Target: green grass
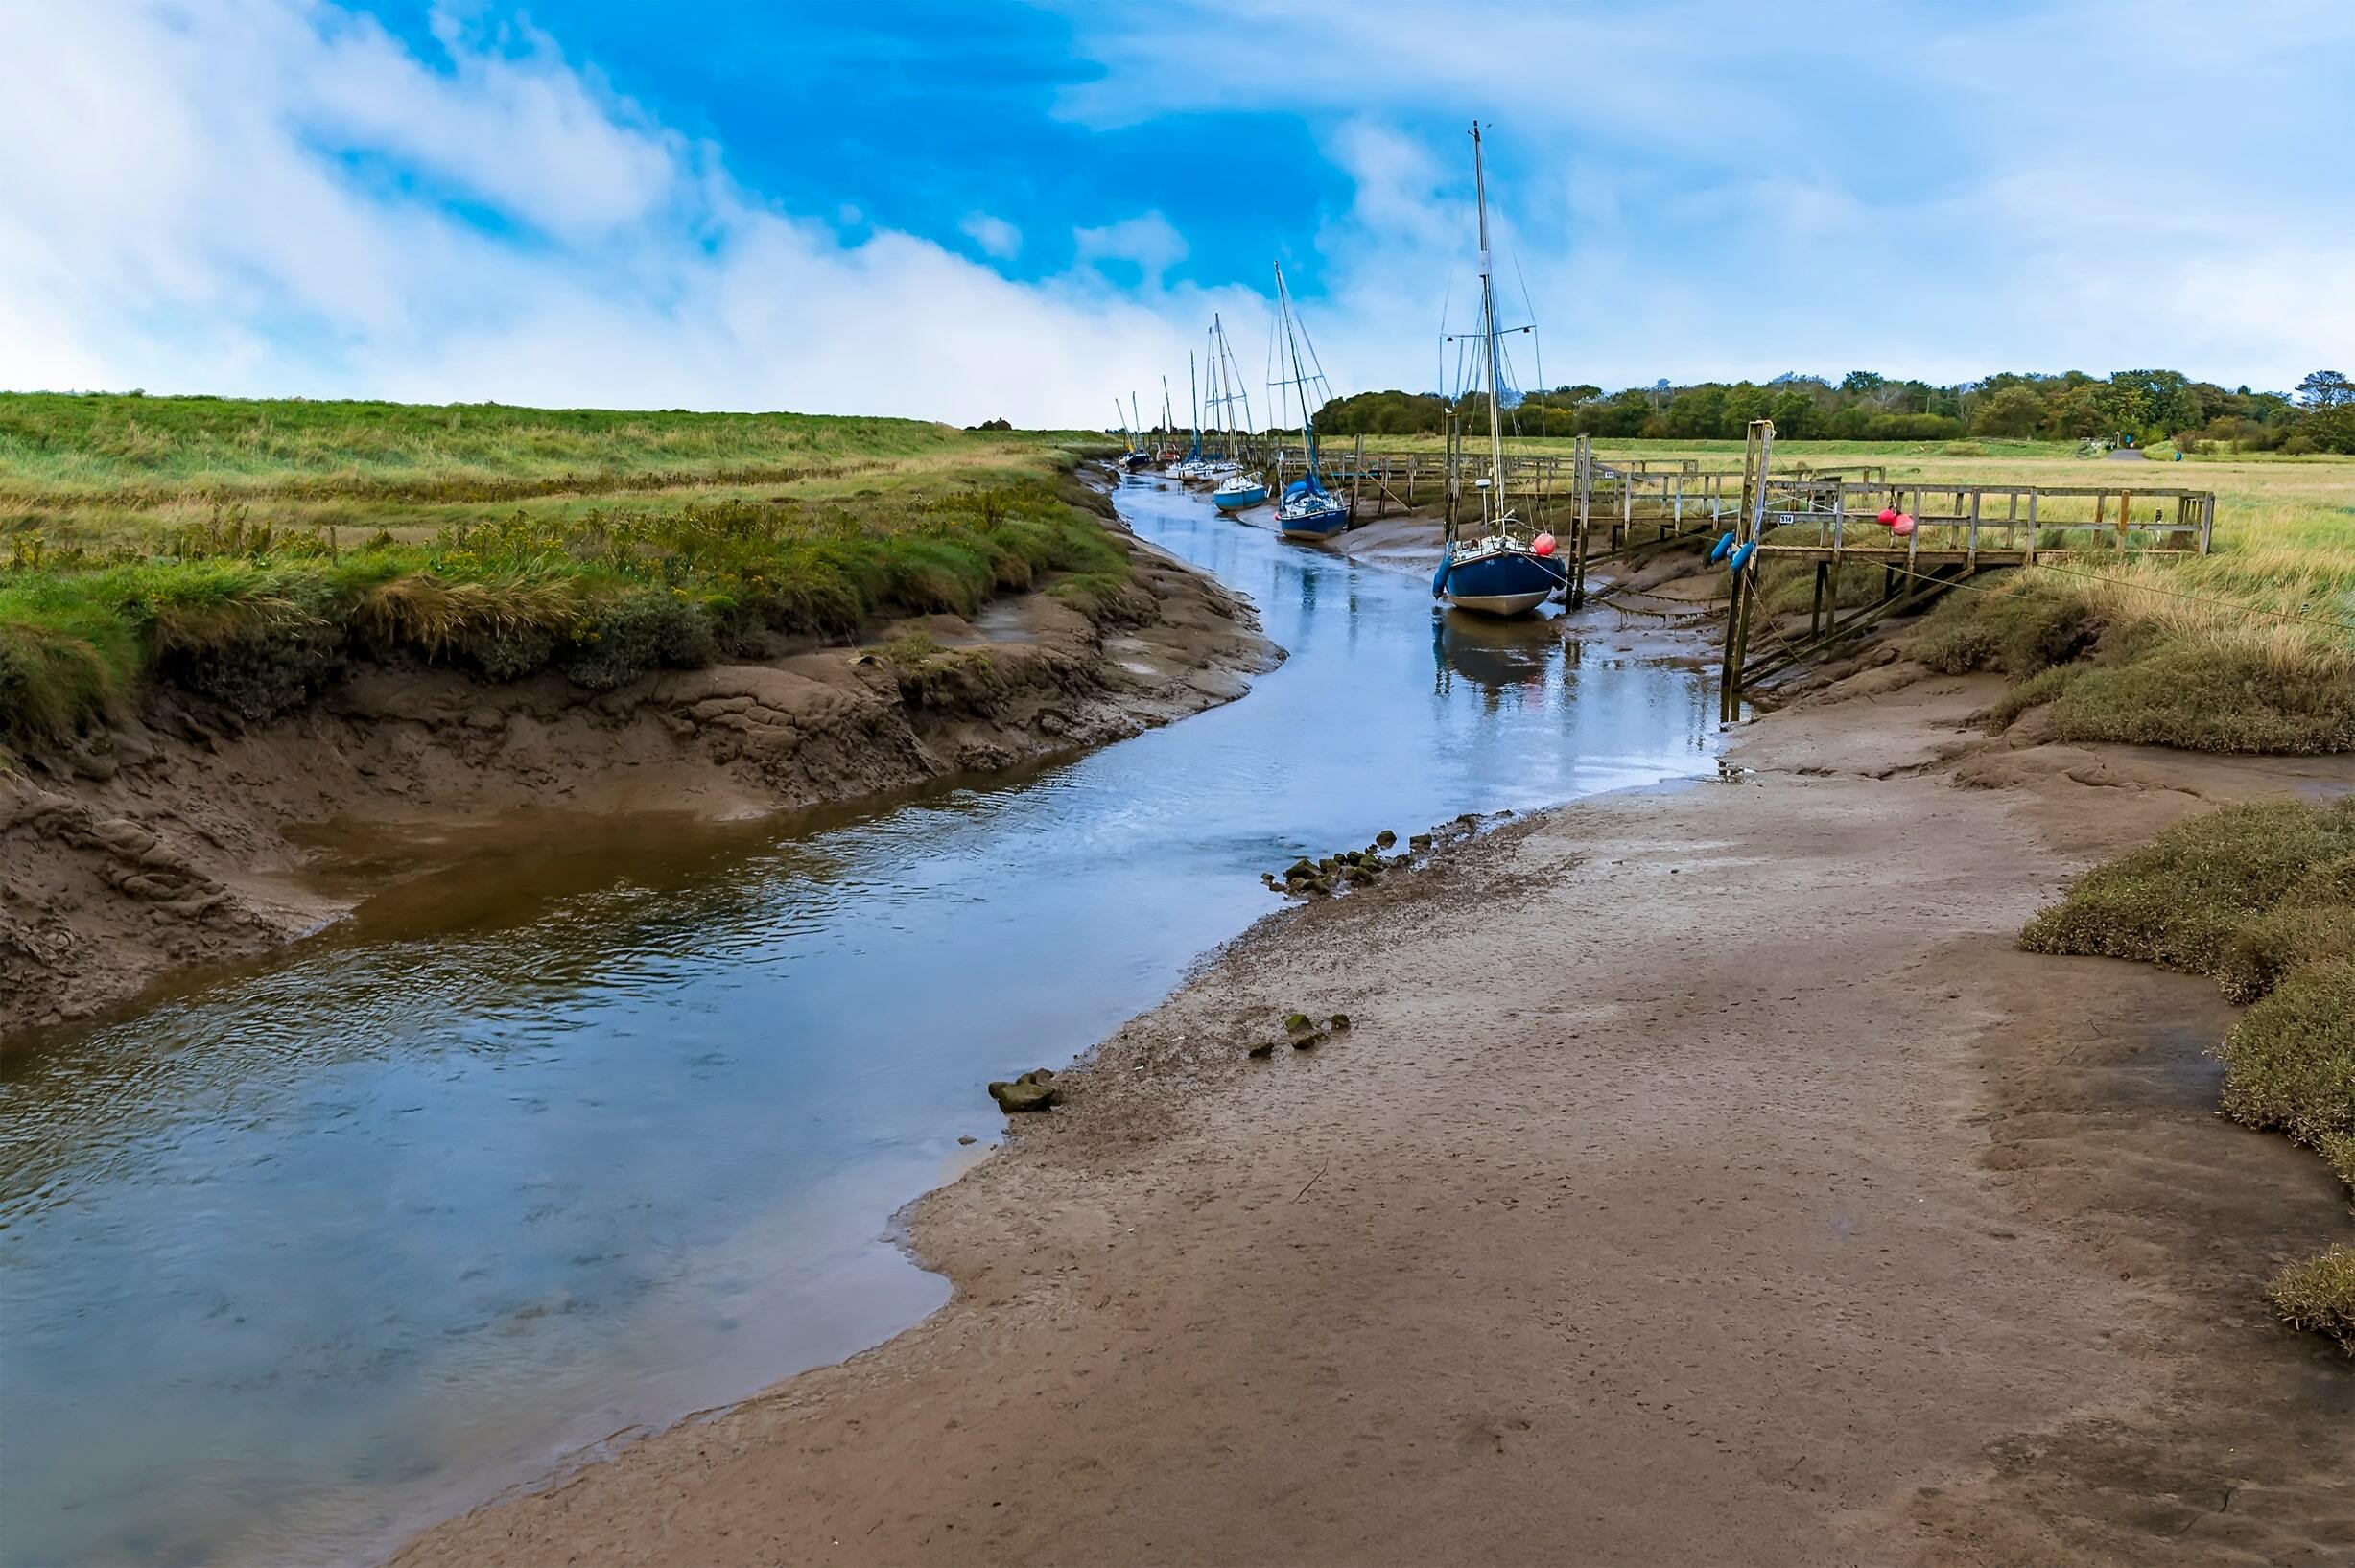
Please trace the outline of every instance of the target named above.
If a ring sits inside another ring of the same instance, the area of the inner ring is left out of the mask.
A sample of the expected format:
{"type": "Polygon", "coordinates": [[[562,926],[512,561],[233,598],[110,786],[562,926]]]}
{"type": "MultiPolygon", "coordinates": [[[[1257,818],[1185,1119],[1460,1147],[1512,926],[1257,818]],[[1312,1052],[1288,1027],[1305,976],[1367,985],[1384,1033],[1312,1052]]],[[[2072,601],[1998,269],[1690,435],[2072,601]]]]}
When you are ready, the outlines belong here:
{"type": "MultiPolygon", "coordinates": [[[[2355,796],[2325,806],[2283,802],[2228,807],[2180,823],[2150,845],[2089,872],[2024,928],[2020,945],[2033,951],[2129,958],[2214,978],[2231,999],[2249,1005],[2217,1050],[2226,1068],[2222,1103],[2225,1113],[2250,1127],[2278,1131],[2320,1153],[2343,1181],[2355,1189],[2355,796]]],[[[2271,1293],[2289,1322],[2335,1334],[2355,1350],[2355,1258],[2338,1247],[2276,1278],[2271,1293]]]]}
{"type": "Polygon", "coordinates": [[[43,395],[0,397],[0,743],[23,751],[55,744],[130,709],[145,682],[167,681],[252,719],[286,712],[316,696],[359,660],[418,659],[506,681],[552,669],[591,690],[610,690],[656,667],[695,666],[779,636],[845,640],[890,615],[975,612],[995,594],[1044,587],[1100,620],[1137,611],[1124,552],[1099,525],[1097,501],[1070,478],[1073,447],[1049,437],[976,434],[912,421],[43,395]]]}

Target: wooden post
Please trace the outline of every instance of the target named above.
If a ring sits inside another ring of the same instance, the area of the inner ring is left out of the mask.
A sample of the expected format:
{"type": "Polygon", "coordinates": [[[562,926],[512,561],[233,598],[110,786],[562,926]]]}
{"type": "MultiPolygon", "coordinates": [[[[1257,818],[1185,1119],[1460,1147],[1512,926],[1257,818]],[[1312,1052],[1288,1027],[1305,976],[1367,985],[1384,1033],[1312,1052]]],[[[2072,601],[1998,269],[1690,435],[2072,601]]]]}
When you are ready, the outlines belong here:
{"type": "Polygon", "coordinates": [[[1811,639],[1821,634],[1823,614],[1825,608],[1831,567],[1829,561],[1818,560],[1815,567],[1813,594],[1813,601],[1811,607],[1809,635],[1811,639]]]}
{"type": "Polygon", "coordinates": [[[2131,492],[2121,491],[2116,527],[2118,549],[2123,556],[2129,551],[2129,531],[2131,516],[2131,492]]]}

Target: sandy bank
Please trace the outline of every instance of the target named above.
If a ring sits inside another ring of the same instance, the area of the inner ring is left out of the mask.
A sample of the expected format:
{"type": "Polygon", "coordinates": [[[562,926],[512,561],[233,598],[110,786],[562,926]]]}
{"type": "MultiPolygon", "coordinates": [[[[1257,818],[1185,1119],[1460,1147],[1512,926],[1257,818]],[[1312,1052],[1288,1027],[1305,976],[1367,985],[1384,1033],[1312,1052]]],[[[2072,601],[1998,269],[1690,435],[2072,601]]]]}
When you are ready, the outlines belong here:
{"type": "Polygon", "coordinates": [[[1271,918],[1066,1077],[1068,1108],[1020,1124],[1007,1150],[916,1206],[914,1242],[956,1285],[952,1305],[889,1345],[425,1534],[402,1563],[1004,1561],[2123,1562],[2316,1561],[2355,1549],[2355,1392],[2333,1351],[2272,1324],[2255,1289],[2267,1266],[2345,1229],[2346,1206],[2318,1160],[2213,1115],[2218,1004],[2204,983],[2122,965],[2026,958],[2011,937],[2076,868],[2208,803],[2355,785],[2347,759],[2270,765],[1980,740],[1960,726],[1992,686],[1871,671],[1850,702],[1811,701],[1744,730],[1732,779],[1601,798],[1514,825],[1363,894],[1271,918]],[[1349,1011],[1356,1027],[1314,1052],[1244,1057],[1293,1008],[1349,1011]]]}
{"type": "Polygon", "coordinates": [[[1125,535],[1141,615],[1104,628],[1045,593],[1002,598],[971,622],[943,615],[881,626],[862,647],[783,649],[767,660],[651,675],[609,694],[589,693],[555,676],[497,688],[439,669],[367,667],[318,707],[266,726],[236,726],[221,713],[158,692],[141,717],[41,772],[0,777],[0,1038],[99,1012],[173,971],[249,957],[320,926],[367,890],[345,879],[331,889],[305,878],[293,831],[334,822],[345,840],[399,825],[446,824],[552,807],[577,813],[657,810],[729,818],[842,800],[1108,742],[1233,698],[1282,657],[1258,632],[1255,614],[1216,581],[1125,535]],[[936,651],[896,663],[871,649],[920,633],[936,651]]]}

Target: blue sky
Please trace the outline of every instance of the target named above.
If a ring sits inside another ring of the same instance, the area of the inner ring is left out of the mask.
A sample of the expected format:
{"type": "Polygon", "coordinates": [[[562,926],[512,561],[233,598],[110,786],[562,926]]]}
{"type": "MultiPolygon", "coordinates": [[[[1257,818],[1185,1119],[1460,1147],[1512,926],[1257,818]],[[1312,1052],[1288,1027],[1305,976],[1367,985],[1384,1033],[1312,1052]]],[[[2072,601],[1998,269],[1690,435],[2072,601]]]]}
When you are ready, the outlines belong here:
{"type": "Polygon", "coordinates": [[[0,385],[881,412],[1049,424],[1098,419],[1109,396],[1174,376],[1216,310],[1255,378],[1263,362],[1270,261],[1283,257],[1338,390],[1433,384],[1443,299],[1462,313],[1472,281],[1468,121],[1490,121],[1493,186],[1512,295],[1526,283],[1551,384],[1876,369],[1954,381],[1998,370],[2172,366],[2228,384],[2286,386],[2308,369],[2355,362],[2355,171],[2343,153],[2345,82],[2355,70],[2355,5],[2287,0],[2260,4],[1658,5],[1174,3],[824,5],[95,0],[0,8],[0,54],[21,66],[0,107],[0,385]]]}

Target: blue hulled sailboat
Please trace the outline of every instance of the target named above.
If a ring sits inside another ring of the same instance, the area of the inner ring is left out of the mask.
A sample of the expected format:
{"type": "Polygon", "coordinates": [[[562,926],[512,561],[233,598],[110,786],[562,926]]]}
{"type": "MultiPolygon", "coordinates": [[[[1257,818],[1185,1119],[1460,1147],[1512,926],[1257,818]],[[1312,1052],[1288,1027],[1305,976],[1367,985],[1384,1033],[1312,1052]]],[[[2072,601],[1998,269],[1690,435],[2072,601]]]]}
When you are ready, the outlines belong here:
{"type": "Polygon", "coordinates": [[[1277,296],[1284,348],[1295,376],[1283,384],[1298,388],[1302,416],[1302,429],[1307,467],[1303,478],[1286,485],[1277,505],[1276,520],[1281,536],[1311,542],[1332,538],[1345,529],[1349,521],[1347,504],[1322,488],[1313,423],[1311,380],[1304,367],[1299,341],[1305,334],[1292,309],[1280,263],[1275,268],[1277,296]]]}
{"type": "Polygon", "coordinates": [[[1466,536],[1451,518],[1442,558],[1433,577],[1433,593],[1456,608],[1497,616],[1518,616],[1537,609],[1566,582],[1566,566],[1553,556],[1553,538],[1525,525],[1506,507],[1501,424],[1499,357],[1492,263],[1487,222],[1480,128],[1475,122],[1472,133],[1474,152],[1481,291],[1481,369],[1488,390],[1491,460],[1489,477],[1477,482],[1482,510],[1477,531],[1466,536]]]}

